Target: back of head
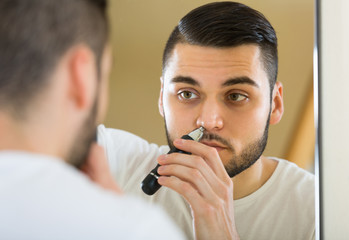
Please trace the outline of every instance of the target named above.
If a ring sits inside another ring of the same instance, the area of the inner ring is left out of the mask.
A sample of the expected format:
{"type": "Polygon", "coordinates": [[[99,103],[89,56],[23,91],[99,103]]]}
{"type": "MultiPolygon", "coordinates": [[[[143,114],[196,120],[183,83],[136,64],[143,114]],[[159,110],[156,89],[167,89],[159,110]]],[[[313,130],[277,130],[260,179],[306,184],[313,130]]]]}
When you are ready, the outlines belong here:
{"type": "Polygon", "coordinates": [[[86,44],[92,50],[96,57],[98,66],[108,38],[108,29],[106,15],[106,0],[32,0],[28,1],[24,0],[1,0],[0,5],[0,106],[0,111],[7,111],[17,118],[24,118],[28,108],[35,98],[49,83],[50,74],[53,70],[58,61],[70,48],[76,44],[86,44]]]}
{"type": "Polygon", "coordinates": [[[270,86],[273,87],[276,81],[278,65],[277,46],[277,38],[274,29],[266,18],[259,12],[243,4],[234,2],[214,2],[199,7],[193,10],[183,17],[170,35],[163,54],[163,73],[166,69],[167,63],[176,44],[181,43],[185,43],[193,45],[221,48],[234,47],[245,44],[257,44],[261,49],[264,66],[268,75],[270,86]]]}

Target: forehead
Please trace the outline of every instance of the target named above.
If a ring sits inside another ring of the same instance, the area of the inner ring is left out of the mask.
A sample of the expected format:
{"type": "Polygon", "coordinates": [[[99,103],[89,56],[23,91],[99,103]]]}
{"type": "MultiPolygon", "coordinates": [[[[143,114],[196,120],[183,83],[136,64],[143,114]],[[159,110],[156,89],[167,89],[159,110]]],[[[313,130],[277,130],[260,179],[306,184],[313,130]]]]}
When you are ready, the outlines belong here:
{"type": "Polygon", "coordinates": [[[220,48],[199,46],[187,44],[177,44],[173,51],[171,56],[167,64],[164,74],[164,80],[168,81],[179,76],[186,77],[190,77],[200,82],[207,81],[217,83],[221,83],[229,79],[243,77],[247,77],[253,80],[259,85],[263,85],[268,82],[267,75],[263,66],[260,49],[257,45],[251,44],[242,45],[235,47],[220,48]]]}

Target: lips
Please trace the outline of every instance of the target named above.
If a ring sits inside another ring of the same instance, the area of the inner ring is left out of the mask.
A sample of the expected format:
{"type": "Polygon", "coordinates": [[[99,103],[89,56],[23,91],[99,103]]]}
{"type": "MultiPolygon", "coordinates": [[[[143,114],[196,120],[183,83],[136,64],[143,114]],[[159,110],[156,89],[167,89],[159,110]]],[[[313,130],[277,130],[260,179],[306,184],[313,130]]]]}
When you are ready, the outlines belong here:
{"type": "Polygon", "coordinates": [[[216,148],[217,151],[219,151],[223,150],[227,148],[226,146],[218,143],[214,141],[206,141],[204,140],[200,142],[208,146],[216,148]]]}

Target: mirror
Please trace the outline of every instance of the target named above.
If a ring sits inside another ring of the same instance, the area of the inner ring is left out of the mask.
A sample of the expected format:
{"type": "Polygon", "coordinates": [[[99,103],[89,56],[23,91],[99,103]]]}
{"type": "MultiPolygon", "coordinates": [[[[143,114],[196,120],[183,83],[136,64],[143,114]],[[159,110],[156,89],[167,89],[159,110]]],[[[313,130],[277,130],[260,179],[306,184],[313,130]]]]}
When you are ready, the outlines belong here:
{"type": "MultiPolygon", "coordinates": [[[[114,64],[111,77],[109,110],[105,123],[107,127],[118,128],[131,132],[159,145],[166,144],[166,140],[163,120],[158,111],[157,102],[160,89],[160,83],[162,52],[169,35],[181,17],[194,8],[212,1],[198,0],[165,0],[136,1],[122,0],[119,1],[110,1],[109,15],[111,22],[112,38],[114,53],[114,64]]],[[[314,0],[306,0],[283,1],[275,0],[263,1],[255,0],[242,0],[241,2],[258,10],[266,16],[274,27],[278,36],[279,44],[279,69],[278,80],[284,84],[284,96],[285,112],[283,118],[279,124],[270,127],[268,144],[264,155],[283,158],[294,162],[304,169],[314,172],[314,152],[315,138],[313,92],[313,54],[314,32],[314,0]]]]}

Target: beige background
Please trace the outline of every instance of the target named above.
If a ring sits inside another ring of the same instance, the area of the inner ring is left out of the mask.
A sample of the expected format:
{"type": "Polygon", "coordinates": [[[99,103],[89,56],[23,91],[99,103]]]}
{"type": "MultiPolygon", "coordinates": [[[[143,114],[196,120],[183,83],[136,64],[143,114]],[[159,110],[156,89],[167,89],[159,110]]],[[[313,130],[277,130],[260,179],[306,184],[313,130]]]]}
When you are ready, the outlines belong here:
{"type": "MultiPolygon", "coordinates": [[[[161,63],[162,51],[169,35],[181,17],[195,7],[213,1],[195,0],[111,0],[109,14],[111,21],[112,40],[114,55],[114,61],[110,84],[110,104],[105,125],[109,127],[123,129],[136,134],[152,142],[160,144],[166,144],[163,120],[158,112],[157,101],[160,88],[161,63]]],[[[277,33],[279,41],[279,71],[278,80],[282,82],[284,87],[285,114],[280,124],[271,127],[269,141],[266,151],[266,155],[272,155],[285,158],[289,147],[308,95],[311,90],[312,78],[313,27],[314,15],[313,0],[246,0],[240,1],[260,11],[267,17],[274,27],[277,33]]]]}

